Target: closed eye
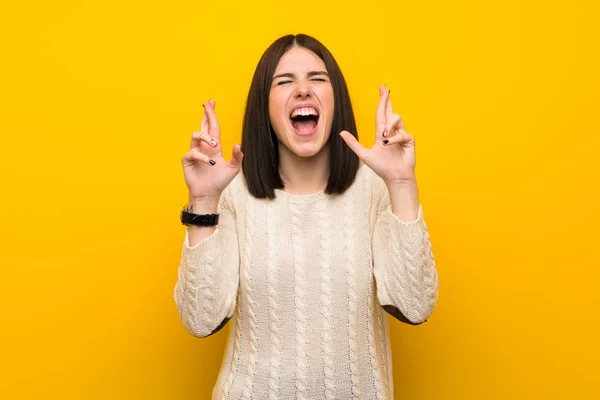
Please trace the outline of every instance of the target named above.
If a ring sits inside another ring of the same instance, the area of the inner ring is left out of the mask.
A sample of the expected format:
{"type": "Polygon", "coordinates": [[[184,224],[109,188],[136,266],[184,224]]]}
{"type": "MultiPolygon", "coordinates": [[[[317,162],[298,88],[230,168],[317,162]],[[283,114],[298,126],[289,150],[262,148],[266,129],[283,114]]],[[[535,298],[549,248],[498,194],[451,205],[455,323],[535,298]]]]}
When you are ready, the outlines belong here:
{"type": "Polygon", "coordinates": [[[293,82],[289,80],[283,80],[285,81],[281,81],[277,82],[277,85],[281,85],[293,82]]]}
{"type": "Polygon", "coordinates": [[[326,79],[324,78],[314,78],[311,80],[315,81],[326,82],[326,79]]]}

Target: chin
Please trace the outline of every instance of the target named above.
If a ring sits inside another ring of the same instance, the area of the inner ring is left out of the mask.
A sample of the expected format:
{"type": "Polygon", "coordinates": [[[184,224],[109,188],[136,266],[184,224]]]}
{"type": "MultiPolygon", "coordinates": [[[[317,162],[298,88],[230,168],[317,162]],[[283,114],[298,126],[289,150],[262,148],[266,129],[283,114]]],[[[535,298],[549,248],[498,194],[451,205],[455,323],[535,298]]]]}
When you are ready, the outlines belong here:
{"type": "Polygon", "coordinates": [[[297,147],[293,149],[293,153],[298,156],[304,158],[310,158],[315,156],[319,153],[321,149],[317,148],[311,148],[313,147],[308,148],[305,146],[300,146],[302,147],[297,147]]]}
{"type": "Polygon", "coordinates": [[[326,143],[320,140],[317,143],[316,139],[315,141],[300,143],[296,142],[291,144],[290,150],[296,155],[303,158],[307,158],[314,157],[320,154],[327,149],[326,143]]]}

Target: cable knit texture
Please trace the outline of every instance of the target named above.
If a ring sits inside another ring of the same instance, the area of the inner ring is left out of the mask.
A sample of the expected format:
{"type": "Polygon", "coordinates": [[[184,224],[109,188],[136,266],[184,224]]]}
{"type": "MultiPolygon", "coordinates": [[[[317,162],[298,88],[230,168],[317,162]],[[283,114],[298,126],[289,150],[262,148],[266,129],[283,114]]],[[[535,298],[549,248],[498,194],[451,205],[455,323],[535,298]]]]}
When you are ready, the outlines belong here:
{"type": "Polygon", "coordinates": [[[205,337],[219,330],[228,319],[233,319],[227,348],[213,393],[213,399],[369,399],[393,399],[393,390],[390,346],[385,308],[391,314],[411,324],[421,324],[431,315],[438,297],[438,278],[422,208],[415,222],[401,222],[391,211],[389,195],[383,181],[363,164],[353,185],[342,195],[330,196],[323,192],[298,196],[278,189],[274,200],[256,199],[249,195],[242,174],[238,175],[223,193],[219,204],[220,222],[214,233],[192,247],[186,231],[174,294],[175,301],[185,328],[195,337],[205,337]]]}

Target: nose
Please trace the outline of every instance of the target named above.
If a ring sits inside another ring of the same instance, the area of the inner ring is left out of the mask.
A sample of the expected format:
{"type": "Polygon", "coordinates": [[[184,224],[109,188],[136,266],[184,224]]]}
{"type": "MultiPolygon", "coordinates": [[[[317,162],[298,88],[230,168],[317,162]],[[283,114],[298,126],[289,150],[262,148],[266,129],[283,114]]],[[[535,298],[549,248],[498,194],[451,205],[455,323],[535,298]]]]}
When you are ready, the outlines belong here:
{"type": "Polygon", "coordinates": [[[308,97],[311,95],[310,87],[309,87],[308,83],[307,83],[303,81],[299,81],[296,86],[295,95],[295,97],[299,98],[303,98],[308,97]]]}

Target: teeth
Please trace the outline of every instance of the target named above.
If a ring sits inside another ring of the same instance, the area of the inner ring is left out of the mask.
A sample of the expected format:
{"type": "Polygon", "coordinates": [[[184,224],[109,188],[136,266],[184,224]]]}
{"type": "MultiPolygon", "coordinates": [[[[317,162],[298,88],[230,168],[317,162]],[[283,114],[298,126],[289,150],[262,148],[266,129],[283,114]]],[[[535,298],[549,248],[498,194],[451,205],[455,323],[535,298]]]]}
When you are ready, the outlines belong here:
{"type": "Polygon", "coordinates": [[[305,107],[294,110],[291,115],[291,119],[297,116],[307,116],[311,115],[318,116],[318,113],[314,108],[310,107],[305,107]]]}

